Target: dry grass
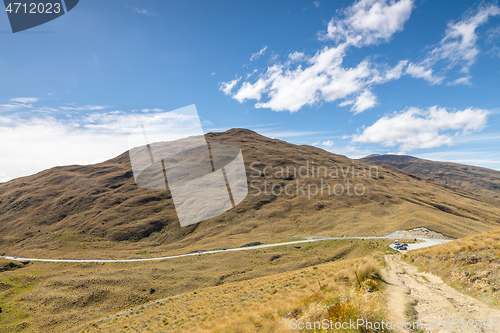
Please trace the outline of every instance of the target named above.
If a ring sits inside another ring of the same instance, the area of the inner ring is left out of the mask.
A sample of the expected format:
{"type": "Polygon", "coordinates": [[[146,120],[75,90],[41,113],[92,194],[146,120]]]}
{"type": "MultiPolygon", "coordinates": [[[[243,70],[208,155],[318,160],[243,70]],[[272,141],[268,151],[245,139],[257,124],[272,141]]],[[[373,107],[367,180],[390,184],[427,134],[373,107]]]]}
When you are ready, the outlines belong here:
{"type": "MultiPolygon", "coordinates": [[[[288,245],[273,248],[221,253],[180,258],[156,262],[120,263],[108,264],[83,263],[75,264],[33,262],[16,270],[0,272],[0,306],[4,310],[0,317],[0,332],[15,331],[17,326],[23,327],[22,331],[65,331],[93,320],[144,305],[156,300],[178,295],[197,293],[206,288],[223,288],[237,281],[243,281],[251,287],[258,278],[313,267],[329,262],[362,257],[374,252],[386,251],[389,240],[339,240],[317,242],[292,246],[288,245]]],[[[363,268],[359,273],[365,275],[363,268]]]]}
{"type": "Polygon", "coordinates": [[[97,165],[57,167],[32,176],[20,178],[0,185],[0,253],[22,256],[80,258],[88,257],[119,258],[173,254],[209,248],[236,247],[252,241],[271,242],[294,237],[328,235],[373,235],[417,227],[425,227],[451,237],[460,237],[500,227],[500,206],[466,191],[448,187],[427,179],[418,179],[392,167],[381,167],[378,174],[357,179],[357,171],[352,172],[353,165],[358,170],[368,165],[309,146],[299,146],[267,138],[247,130],[234,129],[223,133],[211,133],[206,135],[208,141],[228,141],[237,143],[242,149],[247,169],[248,181],[260,180],[259,184],[254,184],[248,197],[234,209],[196,225],[181,228],[178,223],[172,199],[168,191],[157,191],[138,188],[134,182],[127,153],[97,165]],[[303,185],[321,185],[321,180],[332,187],[338,184],[345,185],[348,180],[363,185],[367,191],[361,196],[344,194],[339,196],[326,192],[308,197],[297,193],[295,189],[303,185]],[[345,175],[340,172],[338,179],[321,176],[291,179],[278,174],[276,167],[312,168],[313,166],[326,168],[335,167],[348,171],[345,175]],[[293,195],[272,195],[263,193],[265,180],[269,188],[274,185],[290,185],[293,195]],[[254,161],[260,163],[257,167],[249,168],[254,161]]]}
{"type": "MultiPolygon", "coordinates": [[[[381,168],[377,176],[355,179],[367,189],[362,196],[321,194],[310,197],[299,195],[264,195],[262,183],[252,190],[245,200],[233,209],[201,223],[183,228],[179,226],[172,199],[168,191],[155,191],[138,188],[134,182],[127,153],[97,165],[60,167],[0,184],[0,253],[21,256],[61,258],[117,258],[154,257],[195,251],[236,247],[252,242],[266,243],[309,236],[374,235],[422,226],[453,238],[488,231],[500,227],[500,208],[495,199],[486,200],[467,191],[448,187],[427,179],[418,179],[392,167],[381,168]]],[[[379,241],[344,241],[304,245],[298,249],[288,246],[267,250],[223,253],[168,260],[160,262],[117,264],[65,264],[31,263],[25,267],[1,272],[0,306],[4,309],[0,317],[0,331],[30,330],[64,331],[95,319],[96,314],[106,316],[174,295],[187,302],[173,301],[167,325],[188,330],[194,319],[186,316],[194,311],[205,318],[205,322],[237,331],[256,330],[260,324],[263,330],[271,330],[283,320],[282,316],[300,306],[305,307],[301,315],[322,316],[333,306],[360,314],[352,306],[366,297],[378,297],[378,292],[357,294],[353,286],[352,269],[362,262],[352,261],[346,266],[328,266],[342,258],[351,259],[362,257],[382,246],[379,241]],[[247,293],[223,289],[232,283],[247,293]],[[341,272],[344,285],[336,279],[341,272]],[[209,301],[208,290],[212,291],[213,301],[209,301]],[[258,285],[257,294],[248,294],[258,285]],[[254,318],[250,315],[254,310],[260,315],[254,318]],[[320,290],[317,279],[327,290],[320,290]],[[270,281],[263,278],[274,274],[270,281]]],[[[206,134],[207,141],[226,141],[238,143],[243,152],[249,182],[256,179],[267,180],[268,184],[292,185],[292,190],[301,185],[320,185],[322,180],[331,186],[351,180],[356,176],[350,171],[336,179],[279,177],[273,168],[264,176],[263,167],[305,167],[311,163],[324,167],[360,168],[366,164],[310,146],[299,146],[261,136],[248,130],[235,129],[222,133],[206,134]],[[249,167],[254,162],[261,163],[257,172],[249,167]]],[[[359,270],[368,285],[364,287],[376,290],[379,286],[368,268],[359,270]]],[[[158,313],[159,317],[151,318],[151,323],[163,323],[164,315],[158,313]]],[[[147,320],[137,325],[150,325],[147,320]]],[[[374,307],[370,313],[379,314],[374,307]]]]}
{"type": "Polygon", "coordinates": [[[493,306],[500,307],[500,230],[499,230],[459,239],[442,245],[410,252],[404,256],[406,260],[426,271],[440,275],[444,281],[461,291],[477,298],[493,306]]]}
{"type": "MultiPolygon", "coordinates": [[[[367,256],[363,258],[326,263],[298,270],[230,284],[202,289],[154,304],[144,309],[140,308],[107,321],[96,322],[86,327],[82,332],[229,332],[295,332],[293,328],[294,323],[321,322],[325,319],[334,323],[364,318],[374,322],[387,319],[383,301],[383,284],[380,280],[378,272],[382,264],[379,256],[367,256]],[[359,289],[354,271],[357,271],[361,285],[359,289]]],[[[327,332],[320,329],[313,330],[305,329],[298,331],[309,332],[327,332]]]]}

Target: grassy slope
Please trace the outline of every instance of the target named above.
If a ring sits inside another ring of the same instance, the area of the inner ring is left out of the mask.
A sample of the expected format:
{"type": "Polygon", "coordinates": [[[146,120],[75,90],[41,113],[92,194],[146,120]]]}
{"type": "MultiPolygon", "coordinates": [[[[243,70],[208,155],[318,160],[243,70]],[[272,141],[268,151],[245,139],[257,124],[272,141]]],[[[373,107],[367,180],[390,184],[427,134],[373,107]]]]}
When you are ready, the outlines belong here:
{"type": "MultiPolygon", "coordinates": [[[[378,272],[383,263],[382,254],[385,250],[367,254],[365,247],[363,257],[330,262],[287,272],[254,279],[206,288],[134,309],[110,320],[98,321],[84,327],[84,332],[157,332],[161,331],[194,332],[295,332],[291,327],[292,319],[301,322],[320,322],[325,318],[335,323],[366,318],[373,322],[383,320],[387,321],[384,305],[383,284],[380,280],[378,272]],[[360,289],[354,271],[358,274],[361,285],[360,289]]],[[[310,332],[327,332],[322,330],[303,330],[310,332]]]]}
{"type": "Polygon", "coordinates": [[[500,230],[499,230],[463,238],[446,244],[410,252],[405,255],[405,259],[424,270],[441,276],[445,282],[461,291],[477,298],[493,306],[500,307],[500,230]]]}
{"type": "Polygon", "coordinates": [[[127,153],[97,165],[58,167],[32,176],[20,178],[0,185],[0,251],[14,255],[77,258],[91,257],[118,258],[172,254],[213,248],[236,247],[252,241],[269,242],[290,238],[314,235],[371,235],[418,227],[425,227],[452,237],[459,237],[498,228],[500,224],[500,206],[497,199],[480,197],[461,189],[447,187],[429,179],[420,179],[394,168],[380,168],[378,175],[357,179],[357,171],[353,174],[350,167],[363,168],[365,164],[309,146],[299,146],[268,138],[247,130],[234,129],[223,133],[211,133],[206,136],[209,141],[229,141],[238,143],[243,152],[249,182],[257,179],[261,181],[258,186],[262,191],[265,180],[271,185],[320,185],[322,180],[333,186],[348,181],[365,185],[366,192],[363,196],[318,194],[309,198],[302,195],[267,195],[254,189],[240,205],[227,212],[198,224],[182,228],[178,224],[172,200],[168,191],[143,190],[134,184],[127,153]],[[348,171],[345,177],[340,173],[339,179],[312,177],[291,179],[275,174],[276,168],[268,169],[267,178],[261,172],[265,166],[300,167],[312,166],[313,161],[315,166],[341,167],[348,171]],[[252,162],[261,162],[258,173],[250,168],[252,162]]]}
{"type": "Polygon", "coordinates": [[[35,331],[64,331],[96,319],[171,296],[195,292],[207,288],[222,287],[238,281],[251,286],[257,278],[273,275],[278,279],[285,272],[299,271],[330,262],[337,262],[341,259],[351,259],[363,257],[377,249],[386,249],[389,241],[375,240],[370,241],[346,240],[320,242],[295,246],[287,246],[258,250],[212,254],[154,262],[104,264],[62,264],[33,262],[24,267],[11,271],[0,272],[0,302],[3,312],[0,316],[0,332],[16,331],[16,326],[26,332],[35,331]]]}

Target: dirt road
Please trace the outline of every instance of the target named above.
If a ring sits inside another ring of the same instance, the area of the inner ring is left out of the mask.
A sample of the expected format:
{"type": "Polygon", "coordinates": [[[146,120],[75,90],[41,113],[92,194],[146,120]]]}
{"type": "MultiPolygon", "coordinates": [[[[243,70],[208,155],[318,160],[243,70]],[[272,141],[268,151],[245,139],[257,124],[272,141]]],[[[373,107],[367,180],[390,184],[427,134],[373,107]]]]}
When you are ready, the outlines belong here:
{"type": "Polygon", "coordinates": [[[404,262],[396,255],[386,255],[387,266],[383,272],[384,279],[388,282],[387,297],[387,304],[390,311],[390,321],[395,325],[399,322],[407,322],[408,303],[411,303],[416,313],[416,322],[422,323],[421,331],[402,328],[398,332],[426,332],[453,333],[500,332],[500,312],[477,300],[461,293],[446,284],[437,276],[427,273],[418,272],[417,268],[404,262]]]}
{"type": "MultiPolygon", "coordinates": [[[[160,257],[148,258],[124,259],[57,259],[35,258],[30,258],[19,256],[8,256],[6,255],[0,256],[0,259],[23,261],[50,262],[56,262],[75,263],[79,262],[108,263],[131,262],[156,261],[191,256],[205,255],[222,252],[243,251],[259,249],[282,246],[330,240],[363,239],[361,240],[372,239],[393,239],[393,237],[373,236],[359,236],[357,237],[344,237],[310,238],[302,240],[278,243],[265,244],[252,246],[204,251],[200,251],[192,253],[160,257]]],[[[451,240],[434,239],[416,238],[422,241],[420,243],[410,244],[408,246],[408,251],[410,250],[437,245],[445,242],[449,242],[451,240]]],[[[394,244],[389,245],[394,249],[394,244]]]]}

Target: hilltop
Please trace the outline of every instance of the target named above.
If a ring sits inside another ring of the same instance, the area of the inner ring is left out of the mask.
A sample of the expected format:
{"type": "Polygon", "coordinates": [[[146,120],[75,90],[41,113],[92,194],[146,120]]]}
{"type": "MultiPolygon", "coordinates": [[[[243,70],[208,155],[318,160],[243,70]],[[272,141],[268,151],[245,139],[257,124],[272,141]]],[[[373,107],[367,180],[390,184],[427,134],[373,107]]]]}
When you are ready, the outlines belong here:
{"type": "Polygon", "coordinates": [[[242,149],[249,186],[249,194],[241,204],[220,215],[187,227],[180,227],[169,190],[144,190],[135,184],[127,152],[102,163],[84,166],[79,165],[56,167],[31,176],[16,179],[0,185],[0,244],[2,251],[14,255],[83,258],[88,256],[122,258],[142,251],[143,255],[184,253],[193,250],[241,246],[251,242],[267,242],[311,236],[374,235],[388,234],[396,230],[424,227],[450,237],[455,238],[495,229],[500,226],[500,211],[498,200],[478,195],[463,189],[447,186],[430,179],[416,176],[390,166],[373,167],[363,161],[354,160],[307,145],[297,145],[263,136],[246,129],[233,129],[225,132],[205,134],[207,141],[235,142],[242,149]]]}

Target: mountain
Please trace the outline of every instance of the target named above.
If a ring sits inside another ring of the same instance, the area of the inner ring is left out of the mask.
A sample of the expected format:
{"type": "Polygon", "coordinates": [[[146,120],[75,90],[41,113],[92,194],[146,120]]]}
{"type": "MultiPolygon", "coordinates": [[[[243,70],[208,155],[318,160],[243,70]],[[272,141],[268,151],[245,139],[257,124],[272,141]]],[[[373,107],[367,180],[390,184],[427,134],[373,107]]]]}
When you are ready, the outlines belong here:
{"type": "Polygon", "coordinates": [[[135,185],[128,152],[102,163],[84,166],[78,165],[57,167],[29,176],[16,179],[0,185],[0,251],[13,255],[77,258],[83,257],[122,258],[134,256],[138,253],[170,254],[207,249],[241,246],[249,243],[277,241],[298,237],[336,235],[370,235],[387,234],[396,230],[424,227],[451,237],[459,237],[500,228],[500,206],[497,199],[484,197],[463,189],[447,186],[430,179],[416,176],[390,166],[377,167],[311,146],[294,144],[268,138],[246,129],[234,129],[221,133],[210,133],[205,136],[208,142],[234,142],[242,149],[249,187],[249,194],[242,203],[222,214],[196,224],[180,228],[170,190],[146,190],[135,185]]]}
{"type": "Polygon", "coordinates": [[[449,186],[461,188],[474,193],[495,198],[500,198],[500,171],[468,165],[446,162],[439,162],[403,155],[371,155],[360,159],[360,161],[370,164],[379,165],[390,165],[417,176],[430,178],[449,186]]]}

